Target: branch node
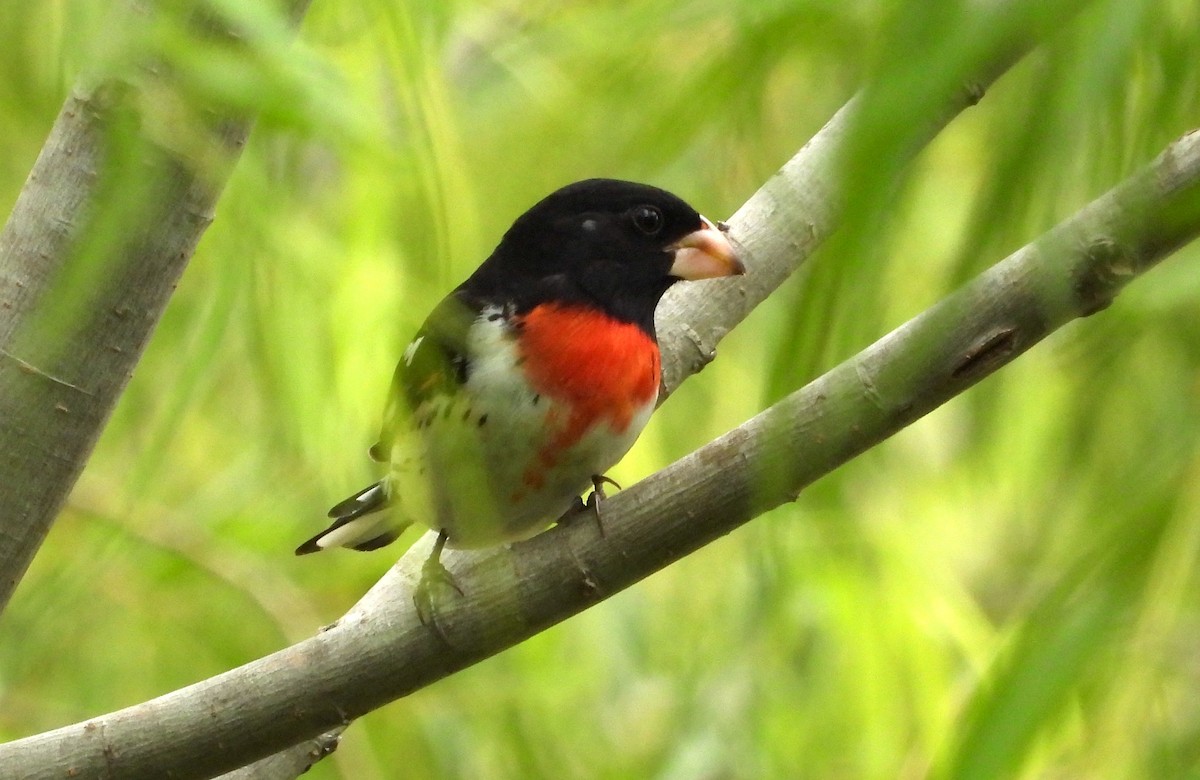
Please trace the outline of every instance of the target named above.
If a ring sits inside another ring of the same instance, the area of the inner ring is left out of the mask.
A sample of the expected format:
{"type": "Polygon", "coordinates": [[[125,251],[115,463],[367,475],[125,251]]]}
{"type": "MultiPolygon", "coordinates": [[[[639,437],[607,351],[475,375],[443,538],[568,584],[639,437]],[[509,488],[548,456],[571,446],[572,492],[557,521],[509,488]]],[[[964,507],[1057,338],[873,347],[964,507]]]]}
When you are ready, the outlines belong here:
{"type": "Polygon", "coordinates": [[[1089,242],[1085,250],[1085,261],[1078,266],[1073,283],[1080,316],[1090,316],[1108,307],[1119,290],[1136,275],[1137,264],[1131,249],[1109,236],[1099,236],[1089,242]]]}
{"type": "Polygon", "coordinates": [[[971,346],[951,371],[951,377],[957,380],[962,380],[990,372],[1008,360],[1016,352],[1017,334],[1016,328],[1008,326],[988,332],[971,346]]]}
{"type": "Polygon", "coordinates": [[[580,583],[583,592],[598,602],[604,600],[608,595],[590,568],[578,554],[574,548],[570,547],[570,554],[580,575],[580,583]]]}
{"type": "Polygon", "coordinates": [[[874,405],[881,410],[887,411],[887,406],[872,377],[869,370],[862,361],[855,361],[855,371],[863,391],[864,396],[874,405]]]}
{"type": "Polygon", "coordinates": [[[334,753],[340,745],[340,734],[336,733],[330,733],[319,736],[314,742],[313,749],[308,753],[314,763],[334,753]]]}

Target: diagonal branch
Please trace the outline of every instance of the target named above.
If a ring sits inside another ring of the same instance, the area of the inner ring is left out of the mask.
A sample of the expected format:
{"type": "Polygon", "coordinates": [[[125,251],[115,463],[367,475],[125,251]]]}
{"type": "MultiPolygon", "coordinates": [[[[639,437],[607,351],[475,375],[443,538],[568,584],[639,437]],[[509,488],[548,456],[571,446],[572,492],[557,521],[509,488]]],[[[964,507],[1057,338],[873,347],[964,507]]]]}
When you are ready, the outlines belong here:
{"type": "MultiPolygon", "coordinates": [[[[85,464],[199,240],[211,222],[214,206],[250,131],[253,120],[247,116],[205,116],[204,125],[152,140],[127,129],[135,123],[154,124],[154,111],[171,112],[175,85],[169,72],[147,64],[137,85],[117,76],[79,82],[68,97],[0,235],[0,469],[0,611],[6,605],[85,464]],[[169,147],[187,134],[204,163],[169,147]]],[[[233,39],[237,36],[197,11],[198,34],[233,39]]],[[[287,11],[293,27],[297,26],[310,0],[288,0],[287,11]]]]}
{"type": "MultiPolygon", "coordinates": [[[[877,96],[869,90],[848,102],[730,218],[734,237],[754,263],[756,272],[735,284],[677,285],[668,291],[656,313],[662,358],[664,397],[714,359],[719,341],[808,261],[810,257],[841,224],[845,215],[847,161],[853,158],[864,109],[877,111],[877,96]]],[[[1086,4],[1072,0],[1042,6],[1022,0],[985,0],[972,4],[975,24],[990,31],[986,45],[981,45],[975,61],[955,71],[962,76],[943,91],[909,97],[932,106],[929,115],[920,116],[913,127],[889,125],[885,133],[896,138],[895,158],[884,163],[897,173],[965,109],[979,102],[990,87],[1039,43],[1050,37],[1051,28],[1066,24],[1086,4]],[[1045,13],[1041,22],[1025,18],[1045,13]]]]}
{"type": "Polygon", "coordinates": [[[466,595],[444,600],[438,618],[449,645],[419,622],[410,596],[434,537],[429,533],[337,624],[317,636],[242,667],[137,706],[0,747],[0,776],[61,777],[66,770],[88,777],[206,777],[315,736],[508,647],[630,585],[770,509],[793,499],[805,486],[1000,368],[1065,323],[1103,309],[1127,283],[1200,233],[1200,131],[1176,141],[1148,167],[924,313],[740,427],[608,500],[603,537],[589,522],[559,527],[510,548],[451,553],[443,559],[466,595]]]}

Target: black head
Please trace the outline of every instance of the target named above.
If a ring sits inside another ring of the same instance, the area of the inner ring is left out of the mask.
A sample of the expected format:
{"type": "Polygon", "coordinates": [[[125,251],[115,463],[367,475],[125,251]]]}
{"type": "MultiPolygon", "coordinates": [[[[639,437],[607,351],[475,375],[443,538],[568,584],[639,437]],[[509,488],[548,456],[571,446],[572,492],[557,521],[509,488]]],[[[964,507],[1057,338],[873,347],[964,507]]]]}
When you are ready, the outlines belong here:
{"type": "Polygon", "coordinates": [[[742,266],[725,237],[688,204],[672,194],[652,186],[609,179],[590,179],[566,186],[546,197],[517,219],[488,260],[459,288],[459,293],[480,301],[513,301],[521,312],[548,301],[596,305],[618,319],[639,324],[653,335],[653,312],[664,292],[676,281],[742,273],[742,266]]]}

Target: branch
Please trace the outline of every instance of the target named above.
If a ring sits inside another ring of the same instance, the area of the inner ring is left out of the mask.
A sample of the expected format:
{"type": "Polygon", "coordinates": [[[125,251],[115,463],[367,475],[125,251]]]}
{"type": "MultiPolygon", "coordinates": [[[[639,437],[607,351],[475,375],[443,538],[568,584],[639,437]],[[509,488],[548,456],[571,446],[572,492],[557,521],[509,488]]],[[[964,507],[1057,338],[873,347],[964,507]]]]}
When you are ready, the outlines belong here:
{"type": "Polygon", "coordinates": [[[931,91],[905,97],[932,107],[913,127],[897,122],[893,111],[881,118],[878,103],[894,99],[881,86],[857,96],[840,109],[822,129],[730,218],[735,240],[755,262],[754,273],[738,284],[676,285],[667,292],[656,313],[662,358],[663,387],[661,400],[714,359],[718,343],[757,306],[793,275],[840,225],[845,215],[845,181],[860,133],[892,137],[894,159],[872,159],[871,164],[898,173],[959,113],[980,101],[991,85],[1055,30],[1068,23],[1083,4],[1074,0],[1042,5],[1021,0],[981,0],[973,4],[972,23],[988,32],[981,35],[975,57],[933,81],[931,91]],[[863,111],[872,112],[873,127],[862,127],[863,111]]]}
{"type": "Polygon", "coordinates": [[[1067,322],[1105,308],[1127,282],[1200,233],[1200,131],[1176,141],[1149,166],[1031,244],[1019,250],[946,299],[760,415],[605,503],[604,536],[589,522],[556,527],[524,543],[482,551],[448,553],[443,559],[466,595],[442,600],[438,619],[450,646],[419,622],[410,596],[434,537],[424,536],[341,621],[317,636],[242,667],[137,706],[0,747],[0,777],[57,778],[70,771],[86,777],[207,777],[319,734],[504,649],[621,590],[775,506],[794,499],[805,486],[987,376],[1067,322]]]}
{"type": "MultiPolygon", "coordinates": [[[[131,122],[154,126],[154,111],[171,112],[177,86],[155,66],[147,66],[134,83],[116,76],[93,82],[83,78],[68,97],[0,235],[0,457],[0,611],[4,608],[76,481],[202,234],[211,222],[214,205],[250,131],[252,118],[227,114],[207,119],[205,127],[172,128],[153,140],[125,129],[131,122]],[[167,147],[174,143],[188,146],[186,152],[167,147]]],[[[198,34],[237,39],[210,17],[196,19],[198,34]]],[[[296,28],[310,0],[288,0],[291,27],[296,28]]]]}
{"type": "Polygon", "coordinates": [[[295,778],[304,773],[316,763],[336,751],[343,728],[340,726],[331,731],[287,748],[251,764],[221,775],[219,780],[281,780],[295,778]]]}

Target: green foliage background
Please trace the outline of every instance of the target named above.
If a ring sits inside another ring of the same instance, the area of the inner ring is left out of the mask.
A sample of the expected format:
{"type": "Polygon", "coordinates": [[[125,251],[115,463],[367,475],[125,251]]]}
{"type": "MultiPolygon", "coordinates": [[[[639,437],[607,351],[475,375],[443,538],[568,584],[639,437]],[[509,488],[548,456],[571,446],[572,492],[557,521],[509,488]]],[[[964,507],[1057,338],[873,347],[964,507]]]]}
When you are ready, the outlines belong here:
{"type": "MultiPolygon", "coordinates": [[[[714,219],[728,216],[857,90],[865,87],[864,122],[847,163],[848,227],[723,344],[719,359],[673,397],[613,476],[625,485],[701,445],[886,332],[1100,193],[1200,121],[1200,9],[1189,0],[1012,3],[1007,25],[974,25],[966,3],[910,0],[694,2],[315,2],[297,46],[261,3],[211,2],[250,31],[248,54],[207,45],[188,33],[183,0],[133,24],[102,2],[0,2],[0,208],[7,213],[70,86],[84,68],[130,75],[149,57],[180,74],[183,107],[237,105],[262,116],[202,244],[69,504],[0,623],[0,738],[16,738],[137,702],[235,666],[309,635],[350,606],[402,551],[293,558],[294,545],[321,527],[327,506],[376,476],[366,456],[396,357],[431,305],[484,257],[513,218],[553,187],[593,174],[647,180],[678,192],[714,219]],[[1045,36],[1045,44],[959,119],[900,177],[897,161],[938,96],[1024,27],[1045,36]]],[[[363,719],[311,777],[893,778],[898,777],[1200,777],[1200,421],[1200,258],[1192,247],[1132,286],[1109,311],[1071,326],[1000,374],[740,531],[560,627],[363,719]]],[[[147,130],[188,148],[187,122],[147,130]]]]}

